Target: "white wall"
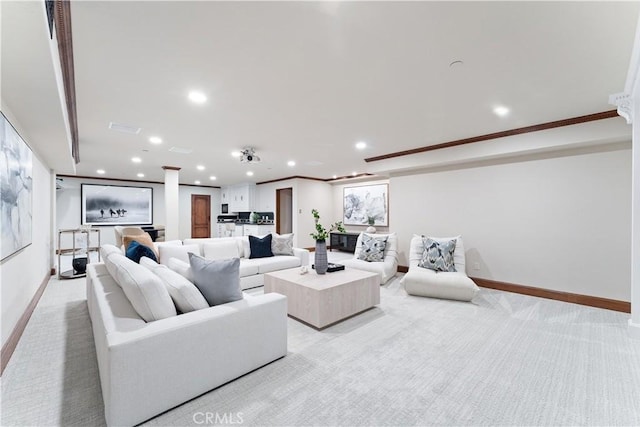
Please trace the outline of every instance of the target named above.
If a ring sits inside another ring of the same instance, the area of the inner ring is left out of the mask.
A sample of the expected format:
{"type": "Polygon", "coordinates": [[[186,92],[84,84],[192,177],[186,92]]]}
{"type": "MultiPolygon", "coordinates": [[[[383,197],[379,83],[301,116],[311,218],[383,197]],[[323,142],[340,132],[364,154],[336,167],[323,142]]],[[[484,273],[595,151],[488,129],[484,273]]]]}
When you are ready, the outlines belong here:
{"type": "Polygon", "coordinates": [[[257,185],[258,211],[275,211],[276,195],[276,190],[283,188],[293,188],[293,216],[292,221],[294,236],[294,246],[308,248],[315,247],[315,242],[309,234],[315,230],[311,211],[314,207],[319,210],[321,217],[321,223],[327,228],[335,221],[332,217],[333,207],[333,192],[330,184],[320,181],[298,178],[270,183],[257,185]]]}
{"type": "MultiPolygon", "coordinates": [[[[34,151],[32,172],[33,176],[32,211],[32,244],[6,259],[0,263],[0,280],[1,332],[2,345],[4,345],[42,282],[49,274],[52,265],[52,201],[53,175],[48,166],[39,159],[38,154],[34,151]]],[[[3,104],[2,111],[27,143],[30,144],[29,134],[22,129],[19,122],[10,112],[7,107],[3,104]]]]}
{"type": "MultiPolygon", "coordinates": [[[[112,180],[63,177],[63,190],[56,191],[56,202],[57,220],[56,229],[75,228],[81,226],[81,184],[140,186],[153,188],[153,223],[158,224],[165,224],[164,184],[140,183],[112,180]]],[[[191,194],[206,194],[211,195],[211,222],[212,226],[211,235],[215,235],[216,218],[220,211],[220,189],[205,187],[186,186],[180,185],[179,190],[180,215],[179,222],[179,239],[191,238],[191,194]]],[[[101,232],[101,243],[115,244],[115,235],[113,231],[113,226],[100,226],[101,232]]]]}
{"type": "MultiPolygon", "coordinates": [[[[320,223],[328,230],[331,224],[336,221],[332,218],[333,206],[333,193],[332,186],[327,183],[319,181],[304,179],[298,179],[297,203],[296,210],[294,210],[294,223],[297,216],[297,227],[294,228],[298,234],[298,243],[300,247],[307,248],[315,247],[315,241],[309,234],[315,231],[315,223],[311,212],[314,208],[318,210],[320,215],[320,223]]],[[[294,192],[294,201],[297,195],[294,192]]]]}
{"type": "MultiPolygon", "coordinates": [[[[333,184],[333,219],[331,223],[338,221],[343,221],[344,217],[343,211],[344,197],[344,187],[352,187],[368,185],[385,184],[389,184],[389,179],[353,182],[350,182],[342,184],[333,184]]],[[[350,225],[345,225],[345,229],[349,232],[354,232],[359,233],[366,230],[368,226],[350,225]]],[[[375,226],[377,233],[386,233],[389,231],[389,227],[375,226]]],[[[389,191],[390,195],[391,191],[389,191]]],[[[389,215],[391,215],[390,211],[389,215]]]]}
{"type": "Polygon", "coordinates": [[[626,144],[617,151],[585,153],[552,158],[533,158],[529,160],[390,178],[390,230],[398,232],[400,249],[400,265],[407,265],[409,243],[413,233],[441,236],[463,235],[467,259],[467,273],[471,276],[518,284],[627,301],[630,301],[630,231],[631,153],[626,144]],[[473,270],[473,263],[479,263],[479,270],[473,270]]]}

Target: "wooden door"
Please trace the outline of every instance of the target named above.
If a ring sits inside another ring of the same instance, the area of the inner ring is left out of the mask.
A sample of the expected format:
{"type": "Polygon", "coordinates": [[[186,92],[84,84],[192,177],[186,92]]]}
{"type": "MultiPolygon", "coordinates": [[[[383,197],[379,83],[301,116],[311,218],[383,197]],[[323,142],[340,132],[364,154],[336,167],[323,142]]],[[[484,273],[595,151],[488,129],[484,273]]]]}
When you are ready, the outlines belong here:
{"type": "Polygon", "coordinates": [[[192,194],[191,199],[191,238],[209,238],[210,236],[211,225],[210,214],[210,208],[211,204],[209,195],[200,195],[192,194]]]}
{"type": "Polygon", "coordinates": [[[276,189],[276,223],[275,225],[276,233],[282,234],[292,233],[292,219],[293,215],[292,200],[292,188],[276,189]]]}

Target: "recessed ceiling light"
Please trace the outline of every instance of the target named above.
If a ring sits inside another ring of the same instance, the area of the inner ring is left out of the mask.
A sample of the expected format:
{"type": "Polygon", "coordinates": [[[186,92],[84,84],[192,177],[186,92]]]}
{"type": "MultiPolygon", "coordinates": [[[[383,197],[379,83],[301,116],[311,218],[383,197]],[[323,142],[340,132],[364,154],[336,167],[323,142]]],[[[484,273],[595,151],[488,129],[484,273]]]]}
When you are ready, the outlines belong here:
{"type": "Polygon", "coordinates": [[[201,171],[203,171],[205,168],[205,166],[201,165],[197,165],[196,168],[201,171]]]}
{"type": "Polygon", "coordinates": [[[145,176],[144,173],[139,173],[138,172],[137,177],[142,178],[145,176]]]}
{"type": "Polygon", "coordinates": [[[337,175],[334,174],[333,177],[333,179],[337,179],[337,175]]]}
{"type": "Polygon", "coordinates": [[[160,144],[162,143],[162,139],[161,138],[156,136],[153,136],[149,138],[149,142],[153,144],[160,144]]]}
{"type": "Polygon", "coordinates": [[[199,185],[202,183],[198,180],[196,180],[195,179],[194,184],[199,185]]]}
{"type": "Polygon", "coordinates": [[[352,176],[356,176],[357,174],[358,173],[354,171],[353,173],[352,171],[352,176]]]}
{"type": "Polygon", "coordinates": [[[246,174],[248,176],[252,176],[255,174],[251,171],[247,171],[246,174]]]}
{"type": "Polygon", "coordinates": [[[296,162],[292,160],[291,160],[287,162],[287,165],[291,167],[295,166],[296,164],[296,162]]]}
{"type": "Polygon", "coordinates": [[[356,148],[361,150],[366,148],[367,145],[366,142],[362,141],[360,141],[355,144],[356,148]]]}
{"type": "Polygon", "coordinates": [[[502,106],[496,106],[493,110],[493,112],[497,115],[501,117],[507,116],[510,110],[506,107],[502,106]]]}
{"type": "Polygon", "coordinates": [[[207,98],[205,94],[201,92],[197,91],[193,91],[189,92],[188,97],[191,101],[198,104],[202,104],[206,102],[207,98]]]}
{"type": "Polygon", "coordinates": [[[449,65],[450,68],[458,68],[464,65],[463,61],[459,60],[453,60],[449,65]]]}
{"type": "Polygon", "coordinates": [[[141,158],[137,157],[133,157],[132,156],[131,161],[135,163],[140,163],[142,161],[141,158]]]}
{"type": "Polygon", "coordinates": [[[97,169],[99,170],[96,170],[96,174],[97,173],[101,175],[105,174],[105,170],[101,169],[97,169]]]}
{"type": "Polygon", "coordinates": [[[216,176],[210,176],[209,179],[212,180],[212,181],[217,179],[216,176]]]}
{"type": "Polygon", "coordinates": [[[239,157],[243,154],[239,151],[235,151],[231,152],[231,154],[233,157],[239,157]]]}

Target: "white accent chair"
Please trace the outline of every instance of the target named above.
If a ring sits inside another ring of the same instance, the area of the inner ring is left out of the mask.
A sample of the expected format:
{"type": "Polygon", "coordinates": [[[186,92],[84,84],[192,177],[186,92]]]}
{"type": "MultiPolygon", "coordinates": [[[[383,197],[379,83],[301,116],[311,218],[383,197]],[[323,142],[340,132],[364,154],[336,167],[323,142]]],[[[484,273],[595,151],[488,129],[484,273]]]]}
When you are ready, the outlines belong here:
{"type": "Polygon", "coordinates": [[[115,246],[119,248],[123,245],[123,237],[133,235],[142,235],[146,232],[140,227],[134,227],[114,226],[115,240],[116,241],[115,246]]]}
{"type": "Polygon", "coordinates": [[[369,262],[358,259],[361,249],[363,235],[366,233],[360,233],[357,240],[354,258],[340,262],[347,267],[371,272],[378,273],[380,277],[380,284],[384,284],[397,274],[398,265],[397,254],[397,237],[396,233],[386,234],[369,234],[373,237],[388,237],[385,249],[383,262],[369,262]]]}
{"type": "Polygon", "coordinates": [[[418,266],[424,251],[422,236],[414,235],[410,245],[410,261],[409,270],[402,279],[406,292],[411,295],[463,301],[471,301],[479,290],[477,286],[467,275],[465,269],[465,259],[464,244],[461,236],[446,238],[431,238],[438,241],[443,241],[457,239],[454,254],[454,264],[457,272],[439,272],[418,266]]]}

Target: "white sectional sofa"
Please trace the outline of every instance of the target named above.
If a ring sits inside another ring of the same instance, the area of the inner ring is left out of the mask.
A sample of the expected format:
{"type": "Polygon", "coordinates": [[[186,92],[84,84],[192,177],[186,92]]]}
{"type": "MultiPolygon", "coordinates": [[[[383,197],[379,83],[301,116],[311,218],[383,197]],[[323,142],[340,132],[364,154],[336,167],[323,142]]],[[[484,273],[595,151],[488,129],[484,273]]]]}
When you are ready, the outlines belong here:
{"type": "MultiPolygon", "coordinates": [[[[170,300],[173,313],[163,313],[160,320],[145,322],[137,312],[124,290],[131,288],[118,284],[125,280],[144,280],[151,272],[120,254],[117,261],[122,268],[117,270],[117,281],[103,263],[87,265],[87,301],[95,343],[107,425],[113,426],[129,426],[138,424],[195,397],[286,355],[287,349],[287,310],[286,297],[274,293],[256,296],[245,295],[241,300],[176,315],[170,300]]],[[[147,285],[139,283],[140,289],[147,285]]]]}
{"type": "Polygon", "coordinates": [[[248,235],[239,237],[207,238],[186,239],[182,241],[183,251],[171,246],[180,246],[180,241],[168,242],[157,245],[160,253],[160,263],[168,265],[170,258],[176,258],[185,263],[189,262],[187,253],[184,249],[197,254],[206,258],[240,258],[240,284],[242,290],[262,286],[264,282],[264,273],[285,269],[299,267],[303,265],[309,265],[309,251],[305,249],[293,248],[293,255],[276,255],[272,257],[251,259],[248,235]]]}

